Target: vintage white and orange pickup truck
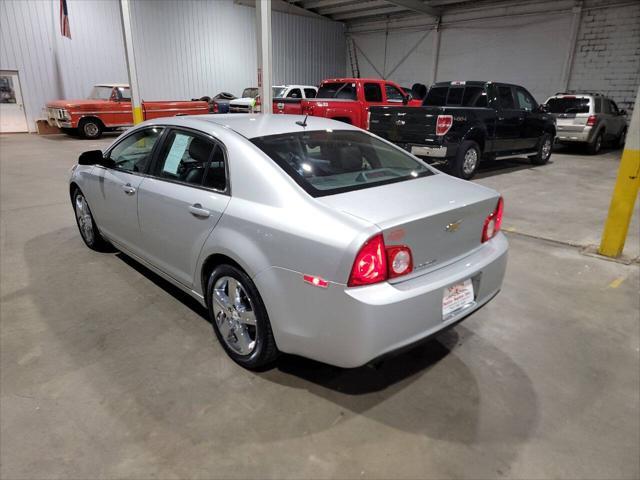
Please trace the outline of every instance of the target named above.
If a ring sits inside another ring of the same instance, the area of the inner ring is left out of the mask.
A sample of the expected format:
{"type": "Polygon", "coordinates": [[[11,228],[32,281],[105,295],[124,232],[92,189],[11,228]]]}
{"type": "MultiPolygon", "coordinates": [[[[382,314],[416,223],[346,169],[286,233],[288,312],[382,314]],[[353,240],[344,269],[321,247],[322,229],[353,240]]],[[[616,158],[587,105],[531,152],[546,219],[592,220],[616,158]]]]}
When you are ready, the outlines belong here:
{"type": "MultiPolygon", "coordinates": [[[[49,125],[58,127],[67,134],[78,134],[86,138],[99,138],[104,131],[113,130],[133,125],[133,119],[130,88],[125,84],[100,84],[94,86],[91,93],[87,99],[73,100],[58,100],[47,103],[46,108],[47,121],[49,125]]],[[[148,119],[181,115],[192,115],[209,113],[209,104],[205,101],[152,101],[142,103],[143,118],[148,119]]]]}

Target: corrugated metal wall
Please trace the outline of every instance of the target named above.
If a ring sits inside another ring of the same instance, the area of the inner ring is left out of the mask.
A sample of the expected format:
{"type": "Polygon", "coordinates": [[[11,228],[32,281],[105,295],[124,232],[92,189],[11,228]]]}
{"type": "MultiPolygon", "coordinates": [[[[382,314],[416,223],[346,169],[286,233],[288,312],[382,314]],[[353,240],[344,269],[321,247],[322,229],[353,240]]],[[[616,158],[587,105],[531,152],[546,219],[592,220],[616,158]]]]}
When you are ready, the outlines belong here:
{"type": "MultiPolygon", "coordinates": [[[[144,99],[185,99],[227,91],[240,94],[243,88],[257,84],[257,71],[255,28],[255,9],[235,4],[232,0],[133,0],[134,37],[141,93],[144,99]]],[[[127,77],[118,0],[68,0],[72,40],[60,37],[58,16],[59,0],[0,0],[0,70],[18,70],[30,129],[34,129],[36,119],[42,117],[42,108],[47,101],[58,98],[85,98],[93,84],[104,82],[127,82],[127,77]]],[[[343,24],[326,20],[272,12],[274,75],[274,83],[317,83],[326,77],[343,75],[345,71],[345,40],[343,24]]]]}
{"type": "Polygon", "coordinates": [[[68,0],[72,39],[63,38],[59,32],[58,8],[60,2],[41,0],[1,0],[0,5],[0,70],[18,70],[29,128],[33,131],[35,127],[35,119],[42,117],[42,109],[47,100],[59,98],[85,98],[93,84],[106,81],[126,82],[127,78],[118,2],[111,0],[68,0]]]}
{"type": "MultiPolygon", "coordinates": [[[[239,95],[245,87],[257,85],[257,67],[255,25],[255,9],[228,1],[168,0],[157,2],[143,0],[133,2],[134,28],[134,40],[140,87],[144,99],[182,99],[216,94],[222,90],[239,95]]],[[[342,24],[326,20],[286,14],[273,11],[272,16],[274,83],[301,83],[318,84],[323,78],[345,74],[345,38],[342,24]]]]}

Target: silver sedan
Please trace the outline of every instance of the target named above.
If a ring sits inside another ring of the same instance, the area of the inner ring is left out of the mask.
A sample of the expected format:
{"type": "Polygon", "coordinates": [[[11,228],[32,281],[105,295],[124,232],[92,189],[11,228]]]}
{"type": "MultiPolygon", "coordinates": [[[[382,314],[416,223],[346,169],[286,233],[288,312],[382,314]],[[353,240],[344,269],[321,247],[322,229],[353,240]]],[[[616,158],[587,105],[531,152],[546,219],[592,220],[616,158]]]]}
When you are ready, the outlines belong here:
{"type": "Polygon", "coordinates": [[[217,337],[230,357],[245,368],[261,368],[272,363],[280,352],[297,354],[342,367],[356,367],[422,340],[453,325],[492,299],[500,290],[506,266],[508,243],[500,231],[503,203],[497,192],[438,172],[419,159],[366,131],[332,120],[312,117],[235,114],[168,118],[145,122],[121,135],[107,150],[84,152],[70,177],[70,194],[81,236],[88,247],[103,251],[112,244],[200,301],[209,311],[217,337]]]}

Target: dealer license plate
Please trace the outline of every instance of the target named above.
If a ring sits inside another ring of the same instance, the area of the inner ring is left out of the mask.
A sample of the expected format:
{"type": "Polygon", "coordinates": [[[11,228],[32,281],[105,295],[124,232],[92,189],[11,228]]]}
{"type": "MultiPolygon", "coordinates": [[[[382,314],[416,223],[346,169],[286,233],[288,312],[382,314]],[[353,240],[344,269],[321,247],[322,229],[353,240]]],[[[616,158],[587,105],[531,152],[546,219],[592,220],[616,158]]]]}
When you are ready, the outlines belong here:
{"type": "Polygon", "coordinates": [[[463,282],[445,288],[443,293],[442,310],[443,319],[445,319],[453,313],[468,306],[474,302],[474,298],[473,285],[471,279],[469,279],[463,282]]]}

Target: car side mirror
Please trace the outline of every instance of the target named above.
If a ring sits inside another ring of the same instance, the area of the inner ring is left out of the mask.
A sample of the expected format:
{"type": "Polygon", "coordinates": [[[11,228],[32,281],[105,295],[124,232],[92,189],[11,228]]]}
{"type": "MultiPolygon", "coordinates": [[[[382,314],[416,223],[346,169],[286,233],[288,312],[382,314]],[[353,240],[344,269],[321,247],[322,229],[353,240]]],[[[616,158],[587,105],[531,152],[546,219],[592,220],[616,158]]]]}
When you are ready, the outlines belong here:
{"type": "Polygon", "coordinates": [[[619,111],[619,115],[622,116],[623,116],[627,115],[627,111],[623,109],[619,111]]]}
{"type": "Polygon", "coordinates": [[[104,157],[101,150],[93,150],[84,152],[79,156],[78,163],[80,165],[85,165],[89,166],[96,165],[100,165],[109,168],[113,167],[116,164],[110,159],[104,157]]]}
{"type": "Polygon", "coordinates": [[[403,96],[403,102],[402,100],[403,105],[407,105],[413,98],[411,94],[407,94],[404,98],[403,96]]]}
{"type": "Polygon", "coordinates": [[[546,104],[540,104],[537,110],[542,113],[549,113],[550,110],[548,105],[546,104]]]}

